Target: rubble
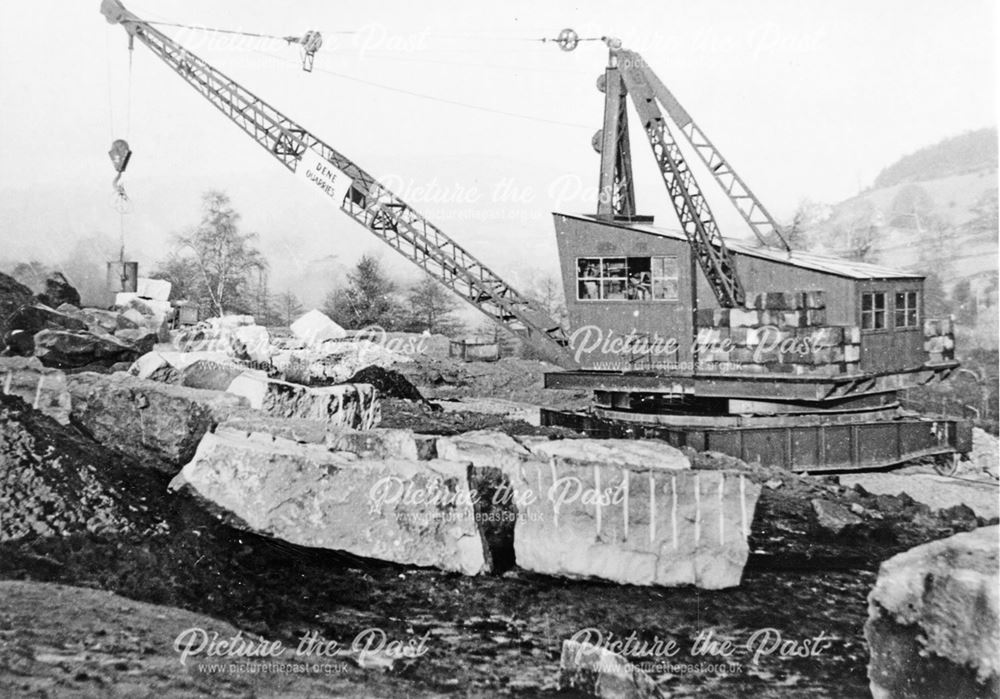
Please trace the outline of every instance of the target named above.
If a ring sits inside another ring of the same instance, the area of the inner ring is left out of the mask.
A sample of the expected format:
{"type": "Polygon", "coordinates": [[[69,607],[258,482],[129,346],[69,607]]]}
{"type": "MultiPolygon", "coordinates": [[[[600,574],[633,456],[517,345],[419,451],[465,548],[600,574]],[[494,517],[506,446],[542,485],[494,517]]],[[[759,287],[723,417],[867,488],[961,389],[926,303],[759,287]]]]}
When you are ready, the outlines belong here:
{"type": "Polygon", "coordinates": [[[257,373],[245,372],[232,381],[227,390],[231,394],[244,397],[252,408],[275,417],[317,419],[331,425],[345,426],[360,429],[367,429],[377,426],[380,419],[379,399],[376,390],[368,384],[342,384],[324,387],[308,387],[265,377],[257,373]]]}
{"type": "Polygon", "coordinates": [[[108,473],[121,465],[114,454],[36,411],[16,395],[0,395],[0,539],[0,543],[31,537],[62,537],[74,532],[115,533],[156,531],[159,527],[156,518],[149,514],[145,505],[128,493],[128,484],[109,477],[108,473]]]}
{"type": "Polygon", "coordinates": [[[98,442],[133,458],[138,465],[174,475],[193,455],[202,436],[221,420],[246,407],[246,403],[235,395],[154,382],[121,373],[108,375],[85,372],[69,377],[68,389],[72,398],[72,419],[98,442]]]}
{"type": "Polygon", "coordinates": [[[204,436],[194,456],[170,485],[172,490],[189,488],[237,526],[303,546],[341,550],[360,556],[475,575],[490,571],[492,563],[476,524],[467,464],[438,460],[362,459],[352,454],[329,451],[321,445],[303,444],[264,433],[249,433],[221,428],[204,436]],[[419,493],[421,497],[405,497],[405,493],[419,493]]]}
{"type": "Polygon", "coordinates": [[[1000,695],[1000,627],[998,623],[1000,580],[998,576],[998,526],[990,526],[925,544],[890,558],[881,565],[877,582],[868,599],[869,617],[864,629],[870,649],[868,676],[873,697],[983,697],[1000,695]]]}

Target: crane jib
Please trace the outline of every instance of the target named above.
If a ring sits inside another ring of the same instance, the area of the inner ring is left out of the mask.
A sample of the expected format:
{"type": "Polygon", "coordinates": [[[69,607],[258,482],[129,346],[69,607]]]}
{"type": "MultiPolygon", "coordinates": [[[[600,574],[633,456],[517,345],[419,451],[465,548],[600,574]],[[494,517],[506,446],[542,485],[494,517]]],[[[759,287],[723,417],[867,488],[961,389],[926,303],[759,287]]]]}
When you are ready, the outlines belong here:
{"type": "Polygon", "coordinates": [[[296,167],[295,174],[306,180],[312,188],[318,191],[338,208],[342,207],[345,197],[352,184],[352,178],[318,154],[311,150],[306,149],[296,167]]]}

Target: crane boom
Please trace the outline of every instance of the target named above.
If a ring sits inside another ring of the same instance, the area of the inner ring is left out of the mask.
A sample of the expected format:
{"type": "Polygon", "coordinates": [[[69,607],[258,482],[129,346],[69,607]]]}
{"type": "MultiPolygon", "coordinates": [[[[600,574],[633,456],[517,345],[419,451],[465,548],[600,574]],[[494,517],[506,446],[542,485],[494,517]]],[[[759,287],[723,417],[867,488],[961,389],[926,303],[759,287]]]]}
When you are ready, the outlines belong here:
{"type": "Polygon", "coordinates": [[[745,302],[745,292],[736,271],[735,264],[720,232],[715,218],[668,126],[667,122],[657,104],[657,95],[648,78],[645,64],[637,54],[627,51],[617,51],[617,62],[624,84],[640,118],[681,226],[708,282],[720,305],[724,307],[739,307],[745,302]]]}
{"type": "Polygon", "coordinates": [[[619,51],[619,56],[628,61],[638,61],[646,81],[661,104],[681,132],[692,146],[694,151],[712,175],[763,246],[769,245],[768,236],[776,237],[786,252],[791,250],[781,231],[781,227],[757,197],[667,87],[638,54],[630,51],[619,51]]]}
{"type": "Polygon", "coordinates": [[[317,159],[334,168],[333,178],[347,181],[342,201],[337,202],[341,210],[476,308],[518,334],[547,358],[565,368],[572,368],[576,363],[566,348],[567,340],[563,328],[535,303],[513,288],[443,232],[347,157],[266,102],[125,8],[120,0],[102,0],[101,10],[109,23],[122,25],[131,37],[136,38],[290,171],[299,172],[317,159]]]}

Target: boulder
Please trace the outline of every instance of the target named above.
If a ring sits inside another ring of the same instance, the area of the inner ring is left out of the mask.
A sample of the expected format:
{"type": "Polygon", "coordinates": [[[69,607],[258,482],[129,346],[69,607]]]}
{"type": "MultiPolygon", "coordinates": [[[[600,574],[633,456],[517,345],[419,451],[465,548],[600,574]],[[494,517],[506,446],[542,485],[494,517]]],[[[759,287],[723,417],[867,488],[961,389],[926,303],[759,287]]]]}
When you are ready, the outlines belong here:
{"type": "Polygon", "coordinates": [[[34,353],[45,365],[66,368],[80,367],[98,364],[108,366],[121,361],[134,361],[142,354],[134,346],[123,342],[110,335],[99,335],[85,331],[53,330],[43,330],[34,335],[34,353]]]}
{"type": "Polygon", "coordinates": [[[314,346],[328,340],[337,340],[345,338],[347,334],[345,330],[321,311],[313,309],[303,315],[291,324],[290,328],[294,335],[309,346],[314,346]]]}
{"type": "Polygon", "coordinates": [[[118,330],[114,333],[114,337],[133,346],[140,354],[145,354],[153,350],[158,341],[158,333],[147,328],[137,328],[133,329],[122,329],[118,330]]]}
{"type": "Polygon", "coordinates": [[[660,699],[664,696],[650,676],[620,655],[597,645],[564,639],[560,660],[559,688],[564,691],[571,690],[578,695],[608,699],[660,699]]]}
{"type": "Polygon", "coordinates": [[[330,425],[344,426],[359,429],[368,429],[377,425],[381,418],[380,403],[375,388],[365,384],[345,384],[322,387],[308,387],[268,378],[258,373],[245,372],[232,381],[228,389],[229,393],[244,397],[252,408],[276,417],[293,417],[319,420],[330,425]]]}
{"type": "Polygon", "coordinates": [[[432,567],[473,575],[488,572],[492,565],[488,550],[477,529],[469,482],[470,465],[440,460],[360,459],[354,455],[331,452],[317,444],[303,444],[271,435],[220,428],[204,436],[194,456],[170,485],[172,490],[187,488],[215,511],[225,513],[233,525],[303,546],[345,551],[354,555],[405,564],[432,567]]]}
{"type": "Polygon", "coordinates": [[[33,294],[31,289],[6,274],[0,272],[0,350],[5,343],[6,335],[11,329],[7,322],[8,317],[20,307],[33,302],[33,294]]]}
{"type": "Polygon", "coordinates": [[[66,376],[62,371],[44,367],[36,357],[0,357],[0,391],[5,395],[16,395],[22,398],[28,406],[40,411],[64,425],[69,424],[71,400],[67,387],[66,376]]]}
{"type": "Polygon", "coordinates": [[[837,536],[854,527],[863,523],[863,519],[843,505],[828,500],[816,498],[811,500],[811,504],[816,521],[818,527],[828,533],[837,536]]]}
{"type": "Polygon", "coordinates": [[[69,282],[61,272],[56,271],[50,274],[45,281],[45,291],[38,295],[38,300],[45,305],[55,308],[62,304],[70,304],[77,307],[81,306],[81,299],[79,293],[69,282]]]}
{"type": "Polygon", "coordinates": [[[7,324],[10,330],[22,330],[32,335],[44,329],[65,330],[74,330],[87,331],[87,325],[84,321],[70,315],[60,312],[49,306],[40,304],[34,304],[20,307],[8,317],[7,324]]]}
{"type": "Polygon", "coordinates": [[[865,635],[870,651],[868,674],[872,696],[878,699],[893,697],[995,697],[1000,695],[1000,636],[998,560],[998,526],[990,526],[925,544],[890,558],[881,565],[876,585],[868,597],[868,620],[865,625],[865,635]]]}
{"type": "Polygon", "coordinates": [[[109,375],[86,372],[69,377],[68,388],[72,398],[72,419],[99,442],[132,458],[140,465],[175,474],[193,455],[202,436],[218,422],[245,407],[245,402],[230,394],[195,389],[140,379],[123,373],[109,375]]]}
{"type": "Polygon", "coordinates": [[[410,357],[368,340],[358,341],[344,341],[327,342],[304,349],[280,349],[274,352],[271,360],[275,368],[282,372],[286,379],[301,383],[339,383],[348,382],[350,378],[367,367],[379,367],[387,369],[414,361],[410,357]]]}
{"type": "Polygon", "coordinates": [[[180,385],[209,390],[226,391],[235,379],[247,369],[230,362],[222,362],[206,359],[200,359],[186,365],[180,372],[177,381],[180,385]]]}

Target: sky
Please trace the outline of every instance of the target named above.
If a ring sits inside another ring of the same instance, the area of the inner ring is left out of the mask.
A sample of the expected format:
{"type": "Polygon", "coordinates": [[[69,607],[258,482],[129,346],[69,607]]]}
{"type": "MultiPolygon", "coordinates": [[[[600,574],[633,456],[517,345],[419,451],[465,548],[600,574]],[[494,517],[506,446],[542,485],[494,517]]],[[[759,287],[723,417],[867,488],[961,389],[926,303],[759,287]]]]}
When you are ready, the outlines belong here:
{"type": "MultiPolygon", "coordinates": [[[[298,49],[283,42],[161,26],[164,31],[370,171],[479,258],[512,281],[557,268],[551,211],[593,212],[599,159],[589,142],[600,125],[603,98],[594,85],[608,58],[600,41],[584,41],[572,53],[540,40],[571,26],[583,37],[615,36],[642,55],[776,216],[788,220],[802,199],[834,203],[854,195],[896,158],[949,136],[997,123],[997,20],[991,0],[836,0],[782,0],[615,3],[577,0],[481,2],[377,0],[363,3],[255,0],[132,0],[124,5],[143,19],[282,36],[320,30],[326,38],[312,74],[300,70],[298,49]]],[[[130,69],[125,31],[104,21],[97,0],[41,0],[0,6],[0,262],[30,257],[57,262],[81,240],[124,233],[127,253],[147,271],[170,250],[171,236],[197,223],[201,192],[224,189],[272,262],[275,289],[311,285],[302,296],[320,294],[329,269],[349,267],[362,252],[378,252],[392,269],[412,275],[407,264],[285,170],[146,49],[137,44],[130,69]],[[132,209],[123,219],[115,209],[108,149],[113,138],[127,138],[135,154],[124,178],[132,209]]],[[[631,135],[639,210],[667,226],[677,225],[641,132],[631,135]]],[[[722,201],[711,199],[724,231],[733,238],[748,235],[722,201]]]]}

